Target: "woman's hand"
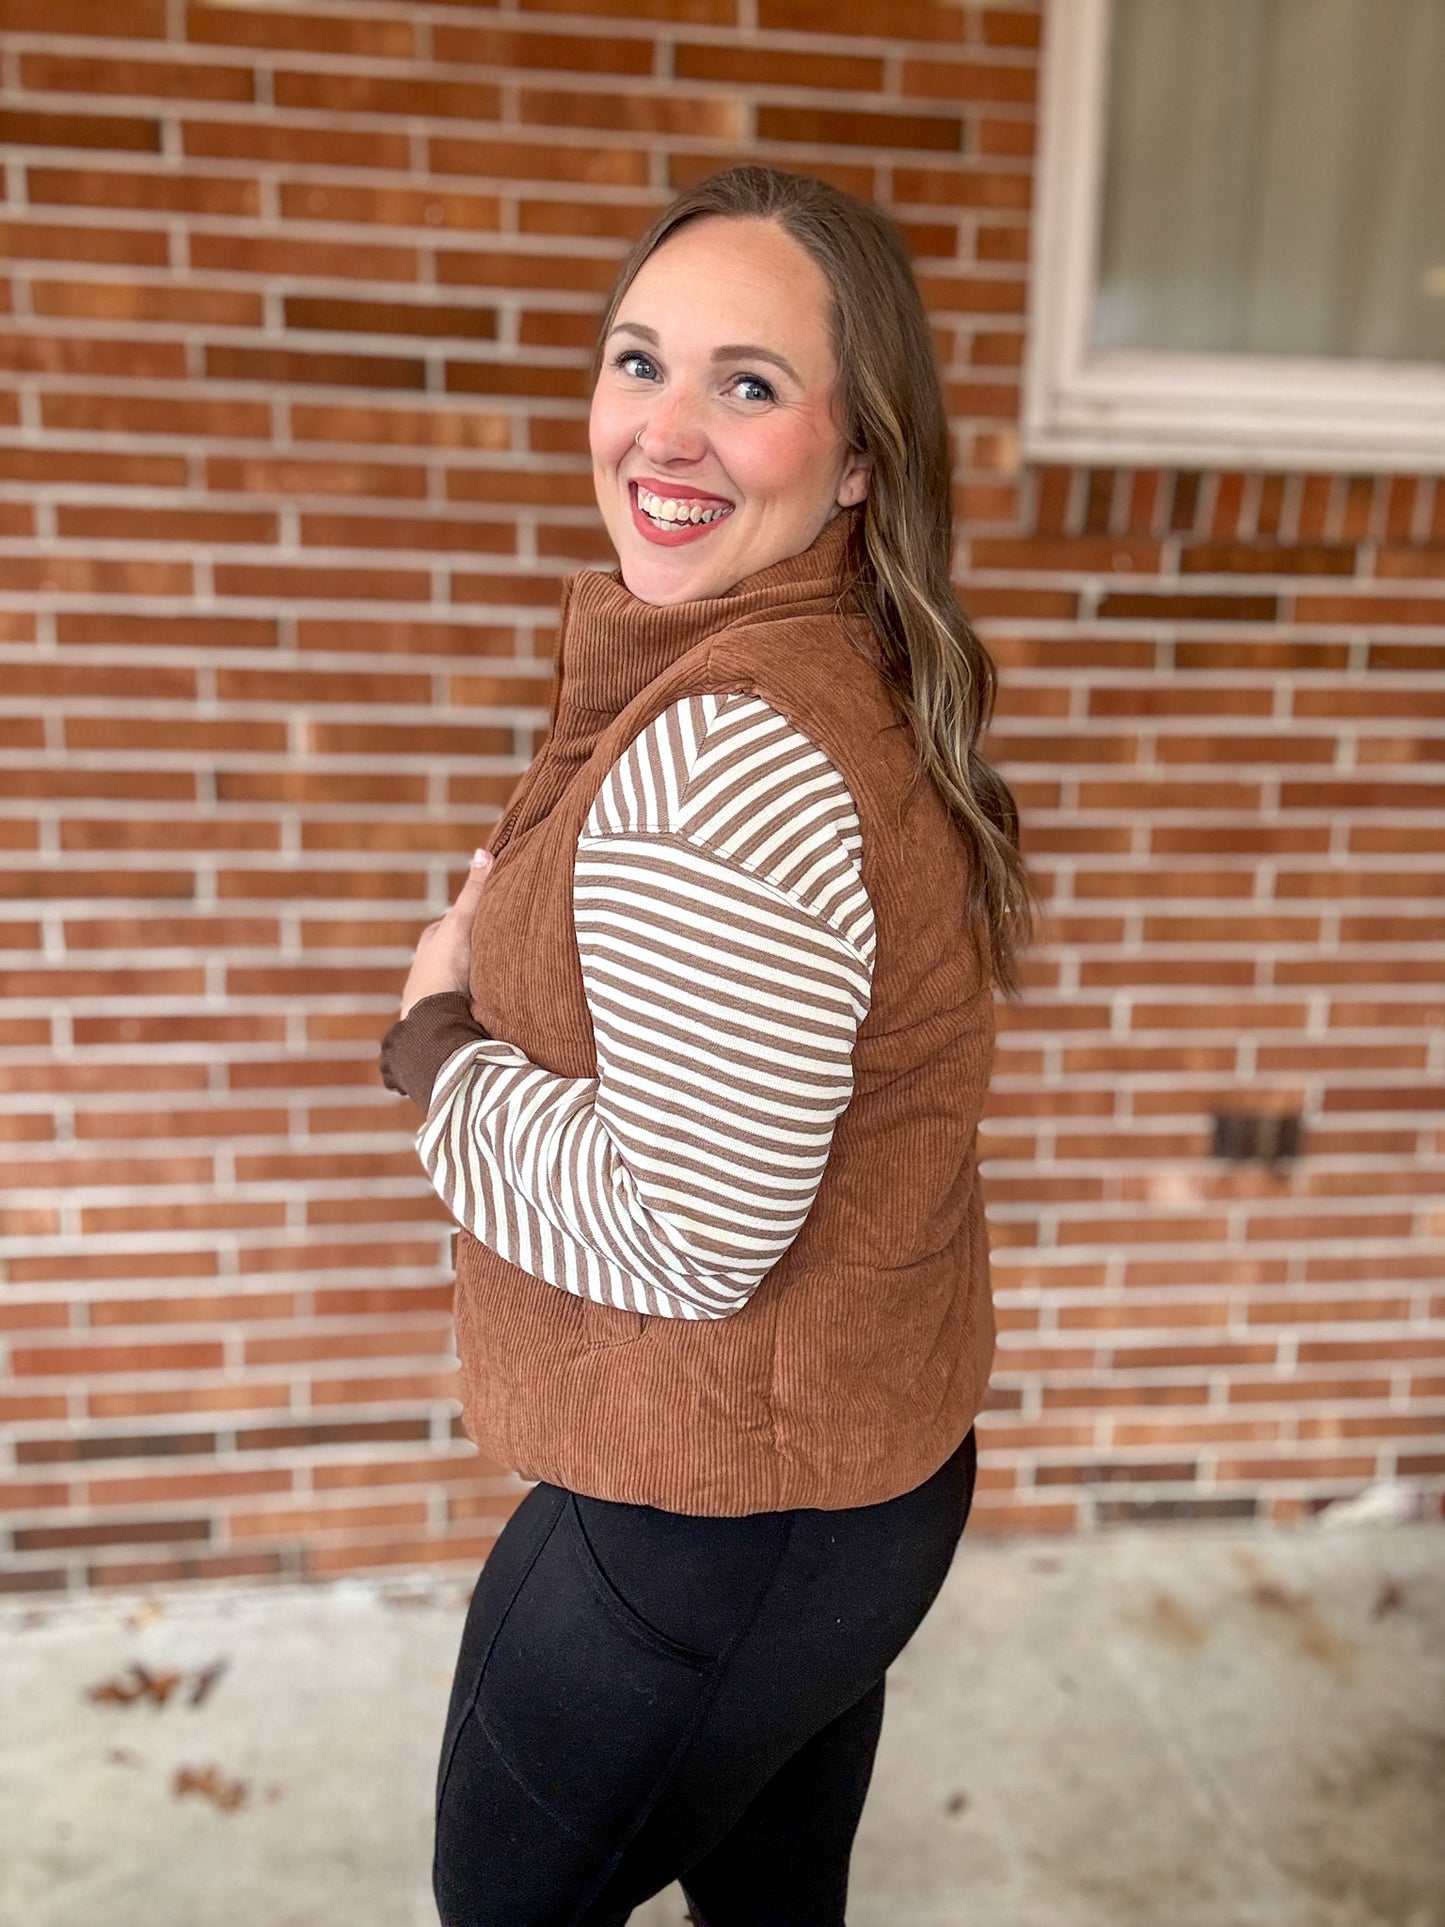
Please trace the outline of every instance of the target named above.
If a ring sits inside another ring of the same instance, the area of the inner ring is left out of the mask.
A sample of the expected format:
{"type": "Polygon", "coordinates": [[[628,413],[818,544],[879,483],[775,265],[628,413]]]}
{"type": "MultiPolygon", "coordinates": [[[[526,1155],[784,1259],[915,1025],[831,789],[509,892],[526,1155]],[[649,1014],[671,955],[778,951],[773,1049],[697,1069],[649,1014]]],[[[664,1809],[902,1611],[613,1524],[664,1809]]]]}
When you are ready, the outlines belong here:
{"type": "Polygon", "coordinates": [[[490,853],[480,849],[473,855],[467,879],[458,897],[442,918],[427,926],[420,938],[401,999],[401,1014],[404,1018],[421,998],[447,991],[468,991],[472,927],[485,884],[494,863],[490,853]]]}

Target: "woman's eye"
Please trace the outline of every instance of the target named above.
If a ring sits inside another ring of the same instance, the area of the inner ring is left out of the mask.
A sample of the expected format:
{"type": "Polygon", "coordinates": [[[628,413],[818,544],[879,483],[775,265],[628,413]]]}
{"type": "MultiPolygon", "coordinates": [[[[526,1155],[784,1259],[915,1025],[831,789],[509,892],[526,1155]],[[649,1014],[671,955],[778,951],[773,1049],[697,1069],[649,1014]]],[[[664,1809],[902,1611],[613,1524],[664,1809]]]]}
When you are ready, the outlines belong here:
{"type": "Polygon", "coordinates": [[[656,366],[649,357],[640,351],[626,349],[616,359],[616,365],[626,373],[644,380],[653,378],[656,373],[656,366]]]}
{"type": "Polygon", "coordinates": [[[749,375],[740,375],[736,381],[736,390],[744,401],[770,401],[775,399],[775,392],[770,384],[762,378],[749,375]]]}

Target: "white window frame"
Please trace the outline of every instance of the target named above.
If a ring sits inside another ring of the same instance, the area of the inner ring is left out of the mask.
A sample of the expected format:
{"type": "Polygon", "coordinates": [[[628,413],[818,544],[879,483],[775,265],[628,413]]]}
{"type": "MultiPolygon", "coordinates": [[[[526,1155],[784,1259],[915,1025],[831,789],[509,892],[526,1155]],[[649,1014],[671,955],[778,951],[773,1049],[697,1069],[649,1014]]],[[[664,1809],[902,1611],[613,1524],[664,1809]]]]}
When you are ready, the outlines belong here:
{"type": "Polygon", "coordinates": [[[1046,0],[1037,205],[1032,236],[1031,287],[1023,415],[1024,453],[1034,461],[1207,467],[1239,465],[1292,469],[1445,471],[1445,366],[1326,357],[1092,350],[1088,341],[1102,186],[1110,0],[1046,0]]]}

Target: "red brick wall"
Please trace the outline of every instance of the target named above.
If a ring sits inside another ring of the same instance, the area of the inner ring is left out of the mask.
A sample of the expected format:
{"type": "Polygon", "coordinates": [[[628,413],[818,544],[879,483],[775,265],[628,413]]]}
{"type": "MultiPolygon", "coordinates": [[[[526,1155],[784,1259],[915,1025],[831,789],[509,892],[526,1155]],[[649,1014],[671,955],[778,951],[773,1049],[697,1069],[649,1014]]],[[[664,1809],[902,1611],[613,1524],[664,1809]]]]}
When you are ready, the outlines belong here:
{"type": "Polygon", "coordinates": [[[375,1056],[418,926],[439,909],[540,739],[560,578],[604,554],[584,464],[584,367],[595,311],[621,249],[673,187],[742,154],[821,172],[896,209],[915,249],[957,421],[961,583],[1005,676],[993,751],[1017,786],[1053,916],[1024,1007],[1006,1012],[987,1145],[1002,1345],[985,1442],[978,1529],[1061,1528],[1157,1513],[1294,1518],[1379,1476],[1445,1487],[1440,888],[1445,839],[1445,486],[1423,478],[1038,472],[1021,461],[1017,431],[1039,17],[1035,6],[830,0],[523,0],[509,8],[364,0],[247,6],[158,0],[1,0],[7,198],[0,297],[0,805],[5,1076],[0,1500],[12,1588],[302,1573],[480,1558],[517,1488],[456,1436],[443,1222],[413,1160],[407,1112],[376,1083],[375,1056]],[[1227,1108],[1304,1110],[1307,1155],[1275,1176],[1209,1160],[1209,1114],[1227,1108]]]}

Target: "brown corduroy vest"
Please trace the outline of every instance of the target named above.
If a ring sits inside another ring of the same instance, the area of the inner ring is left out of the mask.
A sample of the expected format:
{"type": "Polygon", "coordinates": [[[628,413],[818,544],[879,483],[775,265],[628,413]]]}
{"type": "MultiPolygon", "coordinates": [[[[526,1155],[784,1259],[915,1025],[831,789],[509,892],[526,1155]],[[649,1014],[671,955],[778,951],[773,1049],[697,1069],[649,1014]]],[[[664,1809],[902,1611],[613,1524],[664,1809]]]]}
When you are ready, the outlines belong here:
{"type": "Polygon", "coordinates": [[[684,695],[747,690],[766,700],[825,752],[849,785],[862,827],[862,876],[876,915],[877,947],[871,1006],[855,1041],[853,1096],[837,1123],[821,1186],[800,1234],[740,1311],[721,1321],[688,1321],[626,1312],[578,1298],[519,1269],[463,1231],[458,1238],[456,1317],[466,1431],[485,1452],[522,1474],[590,1495],[706,1515],[880,1503],[924,1481],[960,1443],[982,1401],[995,1347],[986,1237],[976,1166],[976,1129],[993,1053],[993,994],[965,911],[968,855],[934,784],[918,776],[914,746],[888,700],[865,622],[839,613],[839,587],[853,512],[843,512],[806,552],[750,577],[724,598],[662,608],[637,601],[613,574],[581,573],[566,587],[551,730],[491,840],[496,859],[473,931],[471,993],[476,1020],[558,1075],[595,1078],[598,1069],[572,919],[572,874],[578,835],[609,769],[638,733],[684,695]]]}

